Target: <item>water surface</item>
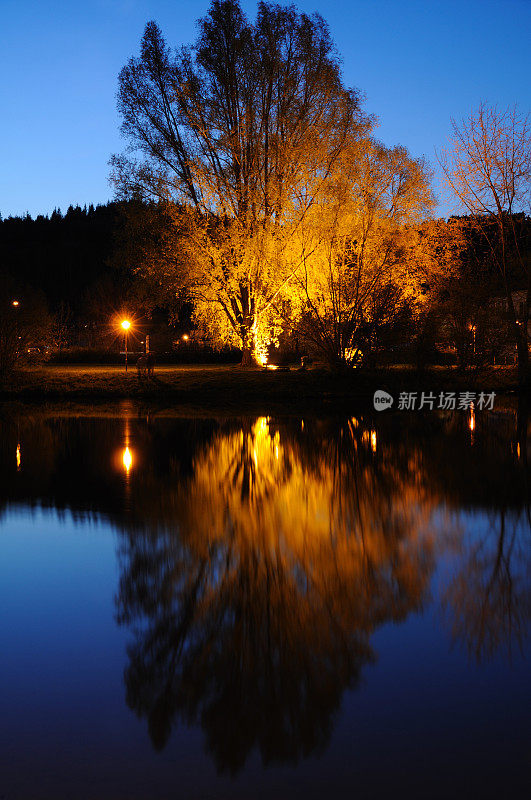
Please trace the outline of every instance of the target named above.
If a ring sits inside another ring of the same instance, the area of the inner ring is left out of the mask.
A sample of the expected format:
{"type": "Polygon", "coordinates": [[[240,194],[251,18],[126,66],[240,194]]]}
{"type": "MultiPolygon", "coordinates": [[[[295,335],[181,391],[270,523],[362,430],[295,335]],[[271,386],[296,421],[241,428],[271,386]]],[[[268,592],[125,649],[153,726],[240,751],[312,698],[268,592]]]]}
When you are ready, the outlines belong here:
{"type": "Polygon", "coordinates": [[[189,418],[127,405],[90,411],[1,409],[0,457],[0,798],[159,798],[410,797],[527,797],[531,761],[529,655],[531,544],[527,415],[522,407],[490,413],[362,414],[348,418],[288,417],[189,418]]]}

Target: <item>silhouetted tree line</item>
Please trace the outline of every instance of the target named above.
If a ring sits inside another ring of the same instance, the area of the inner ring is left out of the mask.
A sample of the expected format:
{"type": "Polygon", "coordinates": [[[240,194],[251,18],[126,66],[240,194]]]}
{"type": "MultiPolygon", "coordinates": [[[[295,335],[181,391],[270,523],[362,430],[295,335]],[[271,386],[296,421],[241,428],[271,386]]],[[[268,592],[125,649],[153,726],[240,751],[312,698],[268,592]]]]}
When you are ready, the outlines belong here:
{"type": "Polygon", "coordinates": [[[66,305],[73,317],[87,316],[91,309],[95,298],[105,289],[122,287],[130,282],[129,274],[110,264],[115,241],[115,236],[123,203],[110,202],[105,205],[70,206],[64,215],[58,208],[49,216],[39,215],[34,219],[30,215],[0,219],[0,271],[9,275],[21,285],[43,293],[52,314],[62,314],[66,305]]]}
{"type": "MultiPolygon", "coordinates": [[[[103,205],[70,206],[65,214],[56,208],[51,215],[0,218],[0,378],[8,374],[15,366],[28,361],[43,360],[69,347],[69,354],[61,353],[60,358],[109,357],[118,352],[117,320],[123,315],[132,316],[136,323],[132,346],[140,349],[146,332],[162,334],[165,350],[171,337],[169,307],[166,297],[134,272],[125,243],[128,233],[125,224],[127,202],[109,202],[103,205]]],[[[187,307],[180,303],[181,321],[186,328],[187,307]]]]}

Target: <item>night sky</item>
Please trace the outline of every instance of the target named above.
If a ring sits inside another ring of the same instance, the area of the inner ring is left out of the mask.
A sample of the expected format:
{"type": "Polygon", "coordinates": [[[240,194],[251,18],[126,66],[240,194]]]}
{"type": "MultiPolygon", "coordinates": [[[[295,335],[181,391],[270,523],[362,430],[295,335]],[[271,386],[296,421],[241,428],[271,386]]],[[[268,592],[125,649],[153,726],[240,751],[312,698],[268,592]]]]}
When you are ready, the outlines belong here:
{"type": "MultiPolygon", "coordinates": [[[[209,0],[88,0],[74,3],[69,0],[0,0],[0,107],[2,111],[0,130],[0,212],[4,217],[28,212],[34,216],[71,205],[105,202],[113,196],[108,181],[108,156],[123,149],[115,103],[118,72],[132,54],[137,54],[146,21],[155,18],[171,45],[189,44],[196,38],[195,21],[207,11],[209,0]]],[[[425,155],[435,167],[435,149],[443,146],[450,132],[450,117],[461,117],[482,101],[503,106],[518,103],[522,111],[530,110],[530,62],[531,0],[424,0],[300,0],[294,4],[307,13],[318,11],[328,22],[343,62],[345,83],[362,89],[366,95],[365,110],[376,114],[380,121],[378,136],[387,144],[405,144],[414,156],[425,155]]],[[[439,215],[446,215],[453,210],[440,188],[439,215]]],[[[254,20],[256,2],[243,1],[242,6],[254,20]]]]}

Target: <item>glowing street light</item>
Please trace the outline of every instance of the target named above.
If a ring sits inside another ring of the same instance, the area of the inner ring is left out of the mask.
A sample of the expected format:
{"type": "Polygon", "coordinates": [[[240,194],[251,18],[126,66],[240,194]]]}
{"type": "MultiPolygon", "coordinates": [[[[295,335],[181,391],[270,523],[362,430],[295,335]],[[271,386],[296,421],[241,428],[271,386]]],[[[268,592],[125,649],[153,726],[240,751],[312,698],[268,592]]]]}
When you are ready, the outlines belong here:
{"type": "Polygon", "coordinates": [[[125,371],[128,372],[128,356],[127,339],[127,335],[129,330],[131,326],[131,322],[125,318],[121,323],[121,326],[124,331],[125,355],[125,371]]]}

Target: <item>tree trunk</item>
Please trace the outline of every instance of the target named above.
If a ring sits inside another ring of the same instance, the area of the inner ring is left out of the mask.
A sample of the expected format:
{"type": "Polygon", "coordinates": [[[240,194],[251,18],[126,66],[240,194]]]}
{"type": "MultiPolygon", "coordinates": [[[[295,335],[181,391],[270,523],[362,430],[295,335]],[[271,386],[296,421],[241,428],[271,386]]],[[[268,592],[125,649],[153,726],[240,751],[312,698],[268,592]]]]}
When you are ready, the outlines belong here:
{"type": "Polygon", "coordinates": [[[256,354],[254,332],[250,329],[246,329],[241,333],[242,343],[242,356],[241,367],[255,367],[259,366],[256,354]]]}

